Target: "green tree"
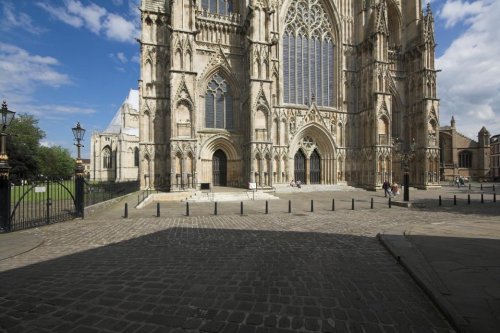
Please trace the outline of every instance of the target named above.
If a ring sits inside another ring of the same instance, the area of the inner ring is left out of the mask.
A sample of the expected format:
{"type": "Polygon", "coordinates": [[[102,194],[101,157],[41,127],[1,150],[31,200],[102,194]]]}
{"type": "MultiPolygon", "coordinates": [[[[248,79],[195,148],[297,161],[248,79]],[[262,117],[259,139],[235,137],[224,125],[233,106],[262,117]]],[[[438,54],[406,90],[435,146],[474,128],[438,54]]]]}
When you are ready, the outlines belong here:
{"type": "Polygon", "coordinates": [[[16,116],[7,129],[7,133],[9,134],[7,142],[7,153],[9,157],[9,164],[11,168],[10,172],[13,179],[18,178],[27,178],[36,177],[39,173],[39,167],[37,159],[37,154],[40,142],[45,136],[45,132],[39,128],[37,119],[32,115],[24,114],[20,114],[16,116]]]}
{"type": "Polygon", "coordinates": [[[65,179],[69,178],[73,175],[75,167],[75,161],[71,156],[68,150],[59,146],[48,147],[40,146],[38,150],[38,161],[40,173],[50,178],[55,179],[59,179],[61,178],[65,179]]]}

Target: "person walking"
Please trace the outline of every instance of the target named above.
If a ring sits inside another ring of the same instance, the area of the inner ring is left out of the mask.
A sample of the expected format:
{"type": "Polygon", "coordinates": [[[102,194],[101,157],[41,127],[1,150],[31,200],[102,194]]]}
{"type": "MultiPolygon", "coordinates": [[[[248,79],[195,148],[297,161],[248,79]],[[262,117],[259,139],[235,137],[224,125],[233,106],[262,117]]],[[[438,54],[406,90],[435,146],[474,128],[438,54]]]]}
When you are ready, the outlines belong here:
{"type": "Polygon", "coordinates": [[[399,194],[399,187],[397,183],[398,182],[394,182],[391,188],[392,195],[395,197],[399,194]]]}
{"type": "Polygon", "coordinates": [[[390,184],[387,180],[385,181],[384,182],[382,187],[384,190],[384,195],[386,198],[388,193],[390,198],[391,195],[390,186],[390,184]]]}

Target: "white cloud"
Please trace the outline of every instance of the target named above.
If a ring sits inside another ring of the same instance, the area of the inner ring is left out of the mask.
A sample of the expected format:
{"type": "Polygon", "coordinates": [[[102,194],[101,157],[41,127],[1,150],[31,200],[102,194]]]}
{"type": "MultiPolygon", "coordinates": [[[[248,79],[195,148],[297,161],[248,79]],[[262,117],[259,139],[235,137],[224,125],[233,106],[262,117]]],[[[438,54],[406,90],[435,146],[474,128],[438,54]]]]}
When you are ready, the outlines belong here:
{"type": "Polygon", "coordinates": [[[59,72],[54,68],[59,65],[59,61],[53,57],[34,55],[23,49],[10,44],[0,43],[0,91],[4,94],[9,95],[9,93],[23,92],[28,93],[41,85],[53,87],[57,87],[72,83],[68,75],[59,72]]]}
{"type": "Polygon", "coordinates": [[[69,13],[81,18],[84,22],[85,26],[91,31],[97,35],[102,28],[102,19],[107,13],[106,9],[102,7],[96,5],[92,3],[88,6],[84,6],[81,2],[73,0],[68,0],[64,3],[66,4],[66,9],[69,13]]]}
{"type": "Polygon", "coordinates": [[[0,29],[6,31],[7,31],[13,28],[22,29],[28,32],[33,34],[38,35],[46,31],[42,28],[36,26],[33,22],[31,18],[28,14],[21,12],[15,9],[11,2],[6,2],[3,4],[2,19],[2,24],[0,24],[0,29]]]}
{"type": "MultiPolygon", "coordinates": [[[[457,122],[457,126],[461,132],[470,137],[477,138],[477,134],[481,127],[485,126],[492,134],[500,134],[500,66],[498,59],[500,52],[500,36],[498,32],[500,28],[500,1],[490,0],[481,2],[481,10],[477,12],[470,10],[465,23],[464,32],[456,39],[452,43],[442,56],[436,60],[438,69],[443,69],[438,78],[439,89],[438,93],[441,100],[441,124],[449,124],[449,120],[453,114],[457,122]]],[[[454,0],[449,0],[445,5],[458,2],[454,0]]],[[[457,16],[448,14],[450,18],[457,16]]]]}
{"type": "Polygon", "coordinates": [[[471,2],[460,0],[448,0],[438,14],[438,16],[446,21],[446,29],[452,27],[458,23],[462,21],[466,21],[473,20],[475,16],[483,12],[484,8],[483,1],[475,1],[471,2]]]}
{"type": "Polygon", "coordinates": [[[134,38],[139,37],[138,31],[135,25],[131,22],[118,15],[113,14],[109,14],[106,19],[103,25],[105,29],[105,33],[108,38],[119,41],[124,42],[135,42],[134,38]]]}
{"type": "Polygon", "coordinates": [[[92,3],[85,5],[81,2],[77,0],[64,0],[64,7],[55,7],[44,2],[38,2],[37,5],[49,13],[52,17],[76,28],[80,28],[84,27],[96,35],[104,35],[108,38],[115,41],[133,43],[135,38],[139,35],[139,21],[136,17],[129,19],[113,13],[109,13],[105,8],[92,3]]]}
{"type": "Polygon", "coordinates": [[[47,12],[53,17],[67,24],[76,28],[81,28],[84,24],[83,19],[77,16],[71,14],[67,12],[64,8],[60,7],[54,7],[46,3],[39,2],[35,4],[47,12]]]}

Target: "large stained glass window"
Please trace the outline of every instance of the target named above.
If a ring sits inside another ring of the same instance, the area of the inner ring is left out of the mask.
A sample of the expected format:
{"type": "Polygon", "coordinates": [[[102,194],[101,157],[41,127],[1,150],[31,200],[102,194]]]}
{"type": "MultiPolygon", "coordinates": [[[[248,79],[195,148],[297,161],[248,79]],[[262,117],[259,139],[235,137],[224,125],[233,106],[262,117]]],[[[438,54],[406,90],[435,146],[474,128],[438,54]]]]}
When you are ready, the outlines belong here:
{"type": "Polygon", "coordinates": [[[331,33],[331,24],[324,10],[318,0],[299,0],[291,3],[285,22],[285,26],[283,38],[284,96],[284,103],[308,105],[314,95],[316,103],[321,106],[333,106],[334,100],[334,45],[331,33]]]}
{"type": "Polygon", "coordinates": [[[220,128],[233,129],[233,102],[228,85],[224,79],[217,73],[212,79],[208,85],[205,97],[205,124],[206,128],[220,128]]]}
{"type": "Polygon", "coordinates": [[[229,15],[232,11],[233,13],[233,0],[202,0],[202,8],[211,13],[223,15],[229,15]]]}

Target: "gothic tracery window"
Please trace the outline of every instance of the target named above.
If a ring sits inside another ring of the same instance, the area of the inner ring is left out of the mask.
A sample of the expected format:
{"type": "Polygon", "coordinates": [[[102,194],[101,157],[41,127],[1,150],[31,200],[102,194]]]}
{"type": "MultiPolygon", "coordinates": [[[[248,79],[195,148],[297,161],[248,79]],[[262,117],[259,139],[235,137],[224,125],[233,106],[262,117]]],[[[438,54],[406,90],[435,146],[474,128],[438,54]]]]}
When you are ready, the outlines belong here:
{"type": "Polygon", "coordinates": [[[108,146],[104,148],[102,152],[102,168],[105,169],[111,169],[112,167],[112,161],[111,156],[112,158],[111,151],[111,150],[108,146]]]}
{"type": "Polygon", "coordinates": [[[334,100],[334,43],[331,33],[332,27],[327,15],[321,5],[319,0],[301,0],[291,3],[285,22],[283,42],[284,88],[284,102],[293,104],[308,105],[314,95],[317,104],[321,106],[333,106],[334,100]]]}
{"type": "Polygon", "coordinates": [[[202,0],[202,8],[207,11],[211,13],[223,15],[229,15],[232,11],[233,13],[233,0],[202,0]]]}
{"type": "Polygon", "coordinates": [[[219,74],[216,74],[208,85],[205,97],[205,124],[206,128],[220,128],[233,129],[233,101],[228,84],[219,74]]]}

